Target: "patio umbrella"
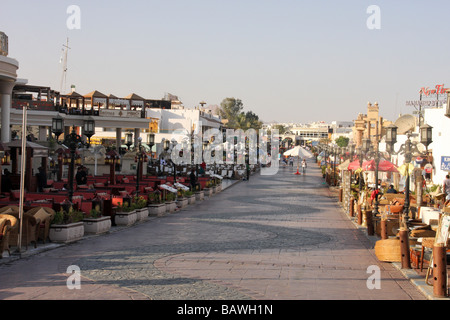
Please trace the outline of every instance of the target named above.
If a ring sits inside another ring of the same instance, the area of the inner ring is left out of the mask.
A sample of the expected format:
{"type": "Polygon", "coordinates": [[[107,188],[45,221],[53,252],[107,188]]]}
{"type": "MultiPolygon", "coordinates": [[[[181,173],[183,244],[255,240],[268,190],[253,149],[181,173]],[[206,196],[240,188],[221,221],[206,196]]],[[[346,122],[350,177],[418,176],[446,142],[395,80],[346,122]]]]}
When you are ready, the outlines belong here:
{"type": "Polygon", "coordinates": [[[360,165],[360,161],[358,160],[354,160],[356,161],[352,161],[348,166],[348,170],[356,170],[361,168],[360,165]]]}
{"type": "MultiPolygon", "coordinates": [[[[313,156],[313,154],[311,152],[300,146],[297,146],[283,153],[284,156],[291,156],[307,158],[312,158],[313,156]]],[[[297,172],[294,174],[299,175],[300,175],[299,170],[299,162],[298,160],[297,168],[297,172]]]]}
{"type": "Polygon", "coordinates": [[[313,156],[313,154],[308,150],[300,146],[297,146],[283,153],[283,155],[288,156],[296,156],[306,158],[312,158],[313,156]]]}
{"type": "Polygon", "coordinates": [[[384,161],[380,161],[379,165],[379,169],[380,171],[391,172],[398,172],[398,169],[396,165],[395,165],[391,162],[387,160],[382,160],[384,161]]]}

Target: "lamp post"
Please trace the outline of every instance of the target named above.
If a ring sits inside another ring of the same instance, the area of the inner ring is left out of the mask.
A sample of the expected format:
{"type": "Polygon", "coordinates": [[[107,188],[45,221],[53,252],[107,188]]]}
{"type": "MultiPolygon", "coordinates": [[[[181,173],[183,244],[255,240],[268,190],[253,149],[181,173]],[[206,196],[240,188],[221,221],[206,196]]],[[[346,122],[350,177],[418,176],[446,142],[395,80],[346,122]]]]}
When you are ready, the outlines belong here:
{"type": "Polygon", "coordinates": [[[424,153],[419,151],[417,144],[411,141],[411,132],[407,132],[407,139],[404,144],[401,145],[399,150],[397,151],[394,150],[394,146],[397,141],[397,128],[394,124],[387,127],[386,137],[386,141],[387,147],[389,153],[394,155],[399,154],[404,154],[404,163],[407,169],[406,171],[405,194],[405,202],[403,212],[405,221],[409,220],[410,198],[410,194],[409,190],[410,184],[410,173],[408,168],[413,156],[413,154],[422,156],[428,154],[428,145],[432,143],[432,127],[427,124],[425,124],[420,127],[420,143],[425,146],[426,152],[424,153]]]}
{"type": "Polygon", "coordinates": [[[105,160],[105,164],[109,164],[110,166],[110,184],[113,185],[115,184],[115,169],[116,163],[120,163],[120,157],[118,153],[114,150],[112,150],[106,154],[105,160]]]}
{"type": "Polygon", "coordinates": [[[90,147],[90,139],[95,133],[95,122],[92,120],[85,120],[83,127],[83,133],[88,139],[87,143],[83,141],[81,136],[77,134],[75,130],[75,126],[73,126],[71,133],[65,136],[63,141],[59,143],[59,136],[63,133],[64,123],[62,117],[52,118],[52,131],[56,138],[58,144],[64,145],[69,148],[71,156],[70,160],[69,169],[69,192],[68,196],[71,203],[72,201],[73,193],[74,175],[75,155],[77,148],[84,146],[90,147]]]}
{"type": "Polygon", "coordinates": [[[130,148],[130,147],[133,143],[133,134],[131,132],[127,132],[129,133],[126,133],[125,139],[126,143],[125,144],[127,145],[128,149],[129,152],[130,148]]]}
{"type": "Polygon", "coordinates": [[[148,161],[146,153],[142,150],[142,138],[138,136],[138,144],[136,147],[136,152],[135,161],[137,164],[137,169],[136,167],[137,172],[136,181],[136,199],[139,195],[139,189],[140,181],[142,177],[142,164],[148,161]]]}

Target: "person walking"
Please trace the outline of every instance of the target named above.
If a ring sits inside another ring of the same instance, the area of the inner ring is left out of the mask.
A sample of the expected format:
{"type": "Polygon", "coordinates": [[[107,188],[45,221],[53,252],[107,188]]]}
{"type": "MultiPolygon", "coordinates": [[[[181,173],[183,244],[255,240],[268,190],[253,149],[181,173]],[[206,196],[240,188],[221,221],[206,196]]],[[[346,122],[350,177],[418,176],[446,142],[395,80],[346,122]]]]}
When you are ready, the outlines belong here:
{"type": "Polygon", "coordinates": [[[447,174],[446,177],[443,182],[443,191],[446,195],[444,206],[446,206],[450,204],[450,175],[447,174]]]}
{"type": "Polygon", "coordinates": [[[303,159],[302,162],[302,171],[304,175],[306,172],[307,165],[306,160],[307,159],[303,159]]]}

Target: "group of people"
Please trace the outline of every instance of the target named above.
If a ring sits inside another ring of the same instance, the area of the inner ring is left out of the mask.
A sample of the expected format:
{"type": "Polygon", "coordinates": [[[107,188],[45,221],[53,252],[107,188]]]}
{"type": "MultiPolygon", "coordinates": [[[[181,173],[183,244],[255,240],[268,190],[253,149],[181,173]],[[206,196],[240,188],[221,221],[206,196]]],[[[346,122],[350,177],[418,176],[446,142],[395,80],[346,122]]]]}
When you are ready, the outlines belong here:
{"type": "MultiPolygon", "coordinates": [[[[293,167],[294,161],[294,157],[292,156],[288,156],[290,157],[284,157],[282,160],[282,161],[285,166],[288,165],[293,167]]],[[[305,158],[304,157],[301,161],[302,173],[306,173],[307,163],[305,158]]]]}

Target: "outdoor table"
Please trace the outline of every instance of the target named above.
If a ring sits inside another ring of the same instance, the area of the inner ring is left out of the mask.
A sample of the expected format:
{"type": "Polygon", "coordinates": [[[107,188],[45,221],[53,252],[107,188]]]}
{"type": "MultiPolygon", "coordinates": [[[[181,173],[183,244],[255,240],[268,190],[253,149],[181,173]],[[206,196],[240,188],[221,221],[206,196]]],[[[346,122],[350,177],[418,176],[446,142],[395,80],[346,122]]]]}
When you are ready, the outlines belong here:
{"type": "Polygon", "coordinates": [[[421,207],[420,212],[422,218],[422,222],[428,225],[430,224],[430,220],[435,220],[439,221],[440,209],[431,207],[421,207]]]}

